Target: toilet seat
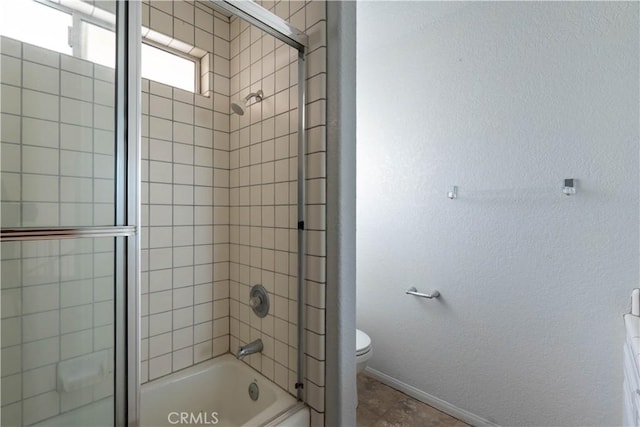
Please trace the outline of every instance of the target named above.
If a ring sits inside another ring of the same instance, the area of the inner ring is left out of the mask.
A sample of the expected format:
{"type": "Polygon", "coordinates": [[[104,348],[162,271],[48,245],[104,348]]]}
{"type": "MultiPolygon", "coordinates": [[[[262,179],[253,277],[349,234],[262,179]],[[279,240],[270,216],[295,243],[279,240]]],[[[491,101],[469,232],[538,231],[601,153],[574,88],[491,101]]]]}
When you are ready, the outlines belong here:
{"type": "Polygon", "coordinates": [[[371,350],[371,339],[367,334],[360,330],[356,328],[356,356],[360,356],[365,354],[371,350]]]}
{"type": "MultiPolygon", "coordinates": [[[[372,358],[373,353],[371,343],[371,338],[364,332],[356,328],[356,355],[355,359],[356,363],[356,373],[362,372],[365,370],[369,360],[372,358]]],[[[357,387],[355,387],[355,395],[356,407],[358,402],[358,394],[357,387]]]]}

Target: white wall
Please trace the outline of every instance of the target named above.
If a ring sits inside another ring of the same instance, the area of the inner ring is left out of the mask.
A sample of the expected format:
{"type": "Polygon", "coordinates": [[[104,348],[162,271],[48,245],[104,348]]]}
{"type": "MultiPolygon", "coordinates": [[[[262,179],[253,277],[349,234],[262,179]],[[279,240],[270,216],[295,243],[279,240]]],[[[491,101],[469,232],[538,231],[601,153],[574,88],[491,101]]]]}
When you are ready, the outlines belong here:
{"type": "Polygon", "coordinates": [[[325,401],[326,411],[325,426],[351,426],[356,424],[356,363],[353,351],[356,339],[356,290],[354,285],[356,277],[356,201],[353,196],[356,190],[356,90],[356,31],[357,23],[356,2],[334,2],[327,2],[327,158],[326,166],[327,192],[326,220],[327,224],[327,249],[326,280],[331,286],[326,286],[326,386],[325,401]]]}
{"type": "Polygon", "coordinates": [[[371,367],[463,409],[502,425],[608,425],[621,423],[623,313],[628,309],[628,294],[638,283],[638,165],[639,116],[638,3],[503,3],[361,2],[358,7],[358,326],[373,338],[374,351],[371,367]],[[422,291],[439,289],[443,297],[431,301],[403,295],[412,284],[422,291]],[[578,194],[569,198],[560,193],[563,178],[579,179],[578,194]],[[453,201],[445,197],[452,185],[459,185],[459,198],[453,201]]]}

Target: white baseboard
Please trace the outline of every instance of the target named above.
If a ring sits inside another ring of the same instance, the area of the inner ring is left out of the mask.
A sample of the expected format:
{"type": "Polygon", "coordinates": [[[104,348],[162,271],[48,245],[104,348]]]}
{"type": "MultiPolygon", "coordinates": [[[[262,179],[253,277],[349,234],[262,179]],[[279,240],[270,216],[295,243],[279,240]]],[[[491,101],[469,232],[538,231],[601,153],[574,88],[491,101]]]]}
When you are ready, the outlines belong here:
{"type": "Polygon", "coordinates": [[[499,427],[498,425],[463,409],[459,408],[452,404],[429,394],[412,386],[374,369],[370,367],[366,367],[365,372],[372,377],[387,385],[404,393],[439,410],[460,420],[477,427],[499,427]]]}

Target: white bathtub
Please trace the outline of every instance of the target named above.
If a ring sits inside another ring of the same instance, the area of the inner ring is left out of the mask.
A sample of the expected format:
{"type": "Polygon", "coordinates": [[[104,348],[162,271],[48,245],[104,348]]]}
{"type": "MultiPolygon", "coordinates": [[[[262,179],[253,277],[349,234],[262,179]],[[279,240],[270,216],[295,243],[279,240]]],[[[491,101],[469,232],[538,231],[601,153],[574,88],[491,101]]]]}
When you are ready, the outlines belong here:
{"type": "Polygon", "coordinates": [[[310,423],[309,410],[289,394],[248,366],[228,354],[191,367],[143,385],[141,389],[140,416],[140,427],[197,425],[210,426],[275,426],[308,427],[310,423]],[[254,402],[249,395],[249,385],[255,382],[259,390],[259,397],[254,402]]]}

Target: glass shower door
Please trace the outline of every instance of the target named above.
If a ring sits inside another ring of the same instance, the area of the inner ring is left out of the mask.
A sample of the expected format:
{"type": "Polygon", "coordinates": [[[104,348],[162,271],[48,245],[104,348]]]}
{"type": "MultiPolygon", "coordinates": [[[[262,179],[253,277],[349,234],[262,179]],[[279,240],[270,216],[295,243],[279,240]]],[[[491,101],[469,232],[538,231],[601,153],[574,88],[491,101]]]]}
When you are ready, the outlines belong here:
{"type": "Polygon", "coordinates": [[[116,68],[127,54],[123,28],[117,24],[131,6],[120,1],[62,2],[51,0],[14,0],[0,4],[1,72],[0,76],[1,236],[0,251],[1,347],[1,426],[108,426],[125,424],[128,395],[127,345],[134,329],[127,329],[127,313],[135,304],[126,297],[136,284],[135,185],[135,150],[128,149],[126,98],[127,71],[116,68]]]}

